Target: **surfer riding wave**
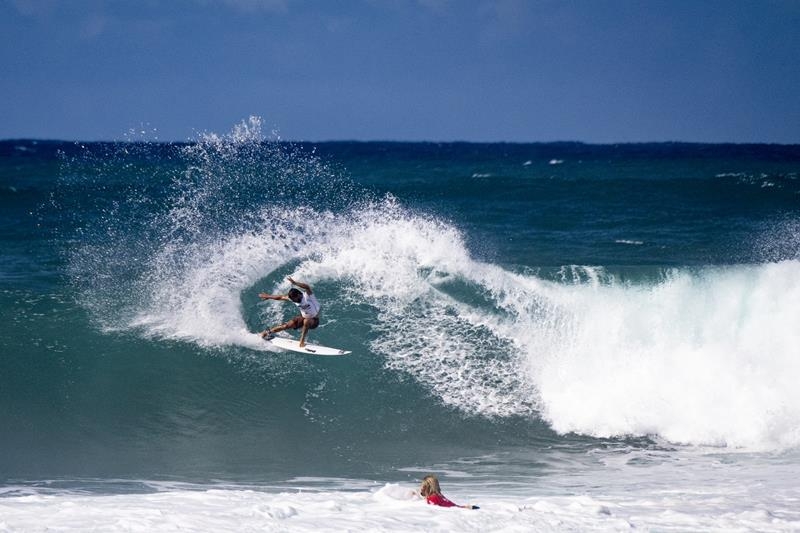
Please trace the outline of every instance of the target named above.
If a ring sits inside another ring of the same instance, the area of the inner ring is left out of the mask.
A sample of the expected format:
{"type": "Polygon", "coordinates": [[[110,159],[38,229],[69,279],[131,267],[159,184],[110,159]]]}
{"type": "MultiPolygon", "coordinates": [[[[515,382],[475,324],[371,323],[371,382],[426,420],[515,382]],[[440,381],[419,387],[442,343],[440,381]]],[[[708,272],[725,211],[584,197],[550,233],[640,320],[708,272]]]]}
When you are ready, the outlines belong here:
{"type": "Polygon", "coordinates": [[[317,328],[319,324],[319,315],[321,307],[313,293],[311,286],[305,283],[296,281],[291,277],[286,278],[291,284],[301,288],[305,292],[302,292],[293,286],[286,295],[273,295],[266,293],[261,293],[257,296],[263,300],[271,300],[290,301],[299,307],[300,315],[296,316],[283,324],[264,330],[260,334],[262,338],[269,339],[276,333],[289,329],[302,329],[298,347],[304,347],[308,330],[317,328]]]}

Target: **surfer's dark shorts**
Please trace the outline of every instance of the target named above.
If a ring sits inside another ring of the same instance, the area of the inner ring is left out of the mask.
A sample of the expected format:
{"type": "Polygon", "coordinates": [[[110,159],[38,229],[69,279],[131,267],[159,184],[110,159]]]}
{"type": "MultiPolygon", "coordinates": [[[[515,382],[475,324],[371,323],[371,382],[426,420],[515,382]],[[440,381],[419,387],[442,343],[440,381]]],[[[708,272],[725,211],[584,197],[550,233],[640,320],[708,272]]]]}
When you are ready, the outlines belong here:
{"type": "MultiPolygon", "coordinates": [[[[301,316],[297,316],[287,321],[288,328],[293,329],[298,329],[302,328],[305,319],[301,316]]],[[[319,316],[309,319],[311,321],[307,329],[314,329],[318,327],[319,323],[319,316]]]]}

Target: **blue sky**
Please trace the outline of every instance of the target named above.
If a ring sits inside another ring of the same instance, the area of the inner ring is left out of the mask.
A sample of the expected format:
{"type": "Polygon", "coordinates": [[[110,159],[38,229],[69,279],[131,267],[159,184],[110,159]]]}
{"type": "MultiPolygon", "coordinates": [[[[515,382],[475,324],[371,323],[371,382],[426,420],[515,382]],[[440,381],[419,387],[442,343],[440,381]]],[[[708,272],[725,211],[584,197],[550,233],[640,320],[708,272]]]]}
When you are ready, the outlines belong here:
{"type": "Polygon", "coordinates": [[[643,1],[631,0],[329,0],[0,0],[0,138],[121,139],[132,129],[143,129],[162,140],[188,140],[205,131],[225,132],[250,115],[261,116],[266,129],[277,129],[283,138],[297,140],[407,140],[643,142],[664,141],[800,143],[800,0],[643,1]]]}

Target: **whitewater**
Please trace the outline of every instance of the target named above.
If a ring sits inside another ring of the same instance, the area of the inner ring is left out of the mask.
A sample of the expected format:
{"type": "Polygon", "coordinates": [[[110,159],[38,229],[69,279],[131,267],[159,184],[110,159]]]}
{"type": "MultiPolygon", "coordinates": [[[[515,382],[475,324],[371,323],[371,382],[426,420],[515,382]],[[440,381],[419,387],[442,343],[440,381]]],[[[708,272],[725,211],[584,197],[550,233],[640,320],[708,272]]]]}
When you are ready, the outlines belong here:
{"type": "MultiPolygon", "coordinates": [[[[37,488],[5,486],[0,501],[0,527],[4,531],[332,531],[369,530],[382,531],[622,531],[627,530],[796,531],[800,525],[796,503],[800,494],[796,482],[797,470],[785,467],[797,457],[755,462],[746,467],[735,467],[723,456],[707,455],[703,461],[651,453],[637,457],[633,465],[619,455],[609,458],[605,475],[573,473],[555,476],[545,483],[487,482],[458,471],[448,473],[459,488],[446,492],[458,502],[480,502],[480,510],[427,507],[412,484],[380,484],[370,480],[292,479],[292,487],[240,486],[218,483],[212,486],[180,483],[126,482],[129,493],[93,494],[89,490],[72,491],[43,484],[37,488]]],[[[94,490],[103,491],[102,483],[94,482],[94,490]]]]}

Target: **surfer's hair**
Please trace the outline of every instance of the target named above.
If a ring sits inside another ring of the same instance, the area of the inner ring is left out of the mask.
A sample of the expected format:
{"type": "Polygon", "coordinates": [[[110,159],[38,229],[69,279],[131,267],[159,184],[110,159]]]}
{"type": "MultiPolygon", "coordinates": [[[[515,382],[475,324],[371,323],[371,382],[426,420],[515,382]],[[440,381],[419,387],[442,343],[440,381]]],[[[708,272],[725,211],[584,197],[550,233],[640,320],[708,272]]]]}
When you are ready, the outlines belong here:
{"type": "Polygon", "coordinates": [[[420,489],[420,495],[425,498],[434,494],[440,495],[441,493],[440,485],[436,476],[428,475],[423,480],[420,489]]]}
{"type": "Polygon", "coordinates": [[[302,295],[301,291],[296,288],[292,287],[288,292],[288,297],[293,301],[297,300],[298,301],[302,299],[302,295]]]}

